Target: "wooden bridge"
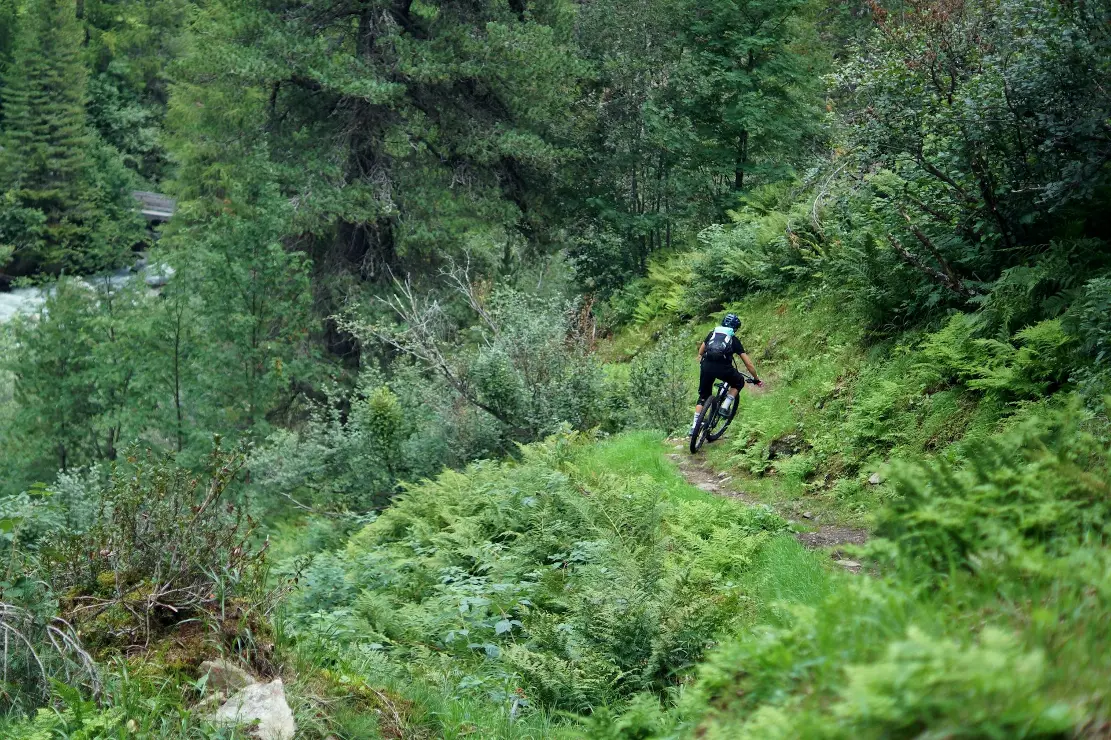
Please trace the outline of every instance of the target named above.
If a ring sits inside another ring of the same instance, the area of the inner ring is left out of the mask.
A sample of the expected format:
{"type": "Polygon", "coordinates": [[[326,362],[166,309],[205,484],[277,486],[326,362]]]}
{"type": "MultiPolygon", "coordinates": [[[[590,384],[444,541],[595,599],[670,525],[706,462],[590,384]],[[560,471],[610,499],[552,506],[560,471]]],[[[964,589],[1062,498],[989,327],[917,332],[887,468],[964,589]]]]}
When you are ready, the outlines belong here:
{"type": "Polygon", "coordinates": [[[174,214],[176,203],[173,199],[161,194],[147,191],[134,191],[130,194],[139,204],[141,213],[150,223],[162,223],[168,221],[174,214]]]}

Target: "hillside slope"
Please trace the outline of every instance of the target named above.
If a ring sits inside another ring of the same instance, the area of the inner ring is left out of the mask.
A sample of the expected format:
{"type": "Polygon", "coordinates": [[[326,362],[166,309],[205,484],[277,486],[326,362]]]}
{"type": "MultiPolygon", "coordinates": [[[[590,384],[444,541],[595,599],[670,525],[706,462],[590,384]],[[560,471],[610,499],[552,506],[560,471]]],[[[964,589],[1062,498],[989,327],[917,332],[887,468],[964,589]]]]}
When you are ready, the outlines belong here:
{"type": "MultiPolygon", "coordinates": [[[[708,448],[710,462],[725,472],[719,497],[688,485],[658,432],[623,433],[611,438],[559,437],[524,451],[521,462],[487,463],[411,488],[340,551],[316,556],[294,610],[299,639],[320,645],[345,673],[368,680],[387,674],[395,691],[412,681],[450,697],[450,722],[437,715],[435,732],[454,738],[472,730],[489,737],[893,737],[897,736],[1058,737],[1097,732],[1107,711],[1108,586],[1103,545],[1107,524],[1107,423],[1065,396],[1018,404],[957,382],[938,386],[934,336],[920,333],[883,346],[861,347],[831,305],[760,298],[737,306],[748,319],[752,351],[769,379],[769,392],[742,400],[741,415],[725,440],[708,448]],[[876,536],[851,556],[865,561],[865,575],[853,575],[793,541],[789,530],[810,530],[824,522],[865,524],[876,536]]],[[[648,333],[634,354],[655,351],[648,333]]]]}

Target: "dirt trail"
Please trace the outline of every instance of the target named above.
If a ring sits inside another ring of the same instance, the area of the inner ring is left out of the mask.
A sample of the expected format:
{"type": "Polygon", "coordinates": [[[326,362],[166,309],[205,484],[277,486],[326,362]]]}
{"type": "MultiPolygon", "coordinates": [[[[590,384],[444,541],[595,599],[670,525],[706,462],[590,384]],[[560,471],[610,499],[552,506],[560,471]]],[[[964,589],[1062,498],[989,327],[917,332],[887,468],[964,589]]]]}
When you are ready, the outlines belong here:
{"type": "MultiPolygon", "coordinates": [[[[688,482],[697,488],[715,495],[736,500],[750,506],[760,506],[762,502],[732,486],[733,478],[727,473],[717,473],[708,466],[703,458],[690,455],[687,451],[687,441],[673,439],[668,442],[674,445],[677,452],[668,455],[688,482]]],[[[840,546],[864,544],[868,537],[867,529],[822,523],[804,513],[801,517],[806,520],[805,525],[814,527],[811,531],[798,531],[794,533],[797,540],[808,549],[829,549],[834,562],[851,571],[858,572],[861,567],[859,562],[846,558],[840,546]]],[[[794,521],[799,516],[775,507],[783,517],[794,521]]]]}

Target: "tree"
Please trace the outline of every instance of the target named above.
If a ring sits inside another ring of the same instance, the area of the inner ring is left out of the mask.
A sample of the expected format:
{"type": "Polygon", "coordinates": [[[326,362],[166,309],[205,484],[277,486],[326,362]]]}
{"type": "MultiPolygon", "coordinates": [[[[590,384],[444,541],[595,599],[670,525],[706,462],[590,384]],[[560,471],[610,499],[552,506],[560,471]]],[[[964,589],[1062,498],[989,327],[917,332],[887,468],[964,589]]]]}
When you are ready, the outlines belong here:
{"type": "Polygon", "coordinates": [[[121,154],[128,167],[154,187],[171,172],[171,166],[162,131],[169,95],[169,68],[182,55],[189,25],[187,15],[194,6],[190,0],[83,0],[83,18],[88,36],[84,55],[90,70],[88,116],[100,136],[121,154]]]}
{"type": "Polygon", "coordinates": [[[90,144],[85,117],[87,71],[80,57],[83,30],[77,18],[74,4],[59,0],[30,0],[18,30],[4,85],[4,149],[0,163],[0,175],[5,189],[14,191],[22,207],[41,211],[46,216],[46,232],[37,250],[16,254],[16,259],[28,268],[42,262],[61,265],[69,248],[80,239],[83,225],[89,220],[88,165],[86,153],[90,144]]]}
{"type": "Polygon", "coordinates": [[[724,197],[721,205],[731,205],[736,200],[727,191],[739,192],[758,183],[782,179],[807,151],[807,139],[817,134],[818,79],[823,70],[821,57],[813,50],[816,44],[809,0],[716,0],[685,5],[687,22],[679,33],[684,55],[672,82],[669,101],[690,120],[693,133],[692,164],[706,169],[724,197]]]}
{"type": "Polygon", "coordinates": [[[1111,98],[1106,93],[1111,74],[1111,6],[1104,0],[1090,3],[952,0],[903,3],[897,12],[878,11],[876,33],[838,76],[851,99],[846,132],[865,176],[874,236],[933,289],[929,303],[966,304],[1009,268],[1030,263],[1032,256],[1047,251],[1056,235],[1107,237],[1105,214],[1111,161],[1111,98]]]}
{"type": "Polygon", "coordinates": [[[317,298],[325,312],[336,308],[353,282],[389,282],[391,272],[422,274],[475,241],[487,245],[492,259],[507,252],[545,250],[548,178],[566,155],[559,145],[581,66],[569,46],[571,6],[562,0],[535,4],[481,0],[475,3],[415,2],[408,0],[277,2],[246,1],[207,4],[196,26],[196,38],[203,38],[184,59],[171,101],[171,121],[181,161],[182,198],[213,209],[237,181],[275,184],[296,206],[289,235],[311,258],[318,275],[317,298]]]}
{"type": "Polygon", "coordinates": [[[566,201],[573,204],[573,212],[565,215],[576,223],[578,233],[572,252],[584,288],[606,294],[645,270],[649,256],[654,250],[670,248],[675,237],[691,218],[706,213],[704,191],[698,184],[700,178],[684,166],[686,124],[658,101],[675,69],[679,51],[673,42],[680,9],[673,3],[651,0],[632,2],[601,0],[580,6],[576,35],[580,53],[592,63],[594,72],[575,109],[577,158],[565,170],[566,201]]]}
{"type": "Polygon", "coordinates": [[[0,131],[3,131],[3,92],[4,82],[8,74],[7,69],[10,62],[17,25],[17,7],[16,0],[0,0],[0,131]]]}
{"type": "Polygon", "coordinates": [[[162,254],[175,265],[174,288],[157,328],[159,344],[172,354],[162,358],[178,365],[158,370],[162,401],[173,398],[174,418],[191,416],[202,435],[265,432],[266,422],[279,418],[297,396],[295,380],[305,381],[310,372],[308,339],[311,326],[310,264],[301,252],[288,248],[283,239],[290,226],[290,207],[269,187],[247,193],[231,192],[220,215],[202,223],[185,222],[166,238],[169,245],[177,248],[162,254]],[[189,364],[188,376],[183,378],[182,362],[189,364]],[[191,388],[181,389],[186,380],[191,388]]]}
{"type": "Polygon", "coordinates": [[[584,5],[579,15],[578,38],[581,53],[593,63],[595,72],[576,111],[578,157],[567,173],[565,202],[574,203],[572,256],[583,288],[606,295],[634,276],[644,274],[651,253],[688,240],[711,219],[722,219],[725,210],[737,204],[737,191],[788,176],[792,165],[803,160],[818,137],[817,80],[828,60],[816,40],[812,5],[804,0],[783,3],[754,0],[679,4],[647,0],[630,3],[600,0],[584,5]]]}
{"type": "Polygon", "coordinates": [[[54,456],[56,467],[64,470],[99,460],[115,460],[123,442],[135,440],[146,426],[142,402],[134,397],[135,379],[145,355],[139,343],[141,320],[145,313],[144,298],[134,286],[117,287],[105,280],[92,285],[70,278],[63,278],[51,287],[45,301],[35,317],[18,317],[13,323],[13,337],[16,350],[3,358],[3,369],[11,373],[17,407],[16,422],[34,452],[54,456]]]}

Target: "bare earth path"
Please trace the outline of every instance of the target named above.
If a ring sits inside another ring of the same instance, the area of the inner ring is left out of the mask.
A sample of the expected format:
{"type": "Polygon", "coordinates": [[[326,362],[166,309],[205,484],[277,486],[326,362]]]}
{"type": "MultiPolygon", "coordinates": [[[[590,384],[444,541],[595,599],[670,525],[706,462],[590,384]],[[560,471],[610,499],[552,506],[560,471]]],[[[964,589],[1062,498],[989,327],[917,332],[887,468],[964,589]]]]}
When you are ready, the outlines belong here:
{"type": "MultiPolygon", "coordinates": [[[[669,443],[675,446],[676,452],[668,455],[688,482],[699,489],[715,495],[736,500],[750,506],[763,505],[760,501],[730,485],[734,479],[726,473],[717,473],[710,468],[702,457],[693,456],[687,453],[685,440],[669,439],[669,443]]],[[[854,572],[859,571],[861,564],[845,557],[840,546],[864,544],[868,537],[868,532],[863,528],[813,522],[811,531],[795,531],[795,538],[808,549],[829,549],[834,562],[854,572]]],[[[790,520],[795,517],[781,510],[781,515],[790,520]]]]}

